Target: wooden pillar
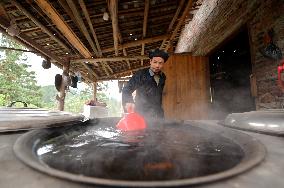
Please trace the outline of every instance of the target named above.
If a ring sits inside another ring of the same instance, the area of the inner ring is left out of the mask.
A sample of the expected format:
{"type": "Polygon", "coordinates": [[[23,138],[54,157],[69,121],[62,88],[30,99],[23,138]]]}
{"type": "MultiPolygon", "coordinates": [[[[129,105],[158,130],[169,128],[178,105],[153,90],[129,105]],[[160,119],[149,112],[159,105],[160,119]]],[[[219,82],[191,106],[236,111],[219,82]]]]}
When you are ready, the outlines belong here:
{"type": "Polygon", "coordinates": [[[93,85],[93,100],[95,100],[96,102],[97,94],[97,82],[94,82],[93,85]]]}
{"type": "Polygon", "coordinates": [[[69,74],[70,60],[69,63],[64,65],[63,68],[62,79],[60,89],[59,96],[58,94],[56,98],[58,101],[58,110],[63,111],[64,111],[64,107],[66,92],[66,80],[65,80],[68,76],[69,74]]]}

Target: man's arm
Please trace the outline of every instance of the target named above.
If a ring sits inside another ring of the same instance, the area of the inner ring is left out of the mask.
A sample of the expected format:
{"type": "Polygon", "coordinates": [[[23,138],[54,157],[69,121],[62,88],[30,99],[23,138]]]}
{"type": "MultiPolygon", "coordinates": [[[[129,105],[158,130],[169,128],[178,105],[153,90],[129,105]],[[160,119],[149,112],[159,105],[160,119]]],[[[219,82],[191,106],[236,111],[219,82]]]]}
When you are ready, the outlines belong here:
{"type": "Polygon", "coordinates": [[[132,94],[141,84],[141,74],[140,72],[136,72],[138,73],[134,74],[127,84],[125,85],[122,91],[122,104],[124,108],[126,105],[126,103],[134,103],[133,97],[132,94]]]}

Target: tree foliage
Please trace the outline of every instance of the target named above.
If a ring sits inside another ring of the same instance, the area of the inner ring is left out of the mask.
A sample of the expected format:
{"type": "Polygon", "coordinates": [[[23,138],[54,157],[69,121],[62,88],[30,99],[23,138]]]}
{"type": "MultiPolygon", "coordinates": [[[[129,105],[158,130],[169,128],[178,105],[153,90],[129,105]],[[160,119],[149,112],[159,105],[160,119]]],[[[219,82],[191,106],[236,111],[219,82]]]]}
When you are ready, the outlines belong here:
{"type": "Polygon", "coordinates": [[[42,107],[47,109],[51,109],[52,110],[57,109],[57,103],[56,99],[57,91],[55,87],[56,86],[50,85],[48,86],[42,86],[40,90],[41,90],[42,96],[42,107]]]}
{"type": "MultiPolygon", "coordinates": [[[[69,92],[67,94],[65,100],[65,110],[68,111],[75,112],[80,113],[78,112],[83,112],[83,107],[86,101],[93,99],[93,95],[92,88],[88,87],[82,90],[73,89],[71,88],[69,92]]],[[[98,101],[107,103],[108,99],[108,98],[105,93],[105,91],[107,88],[108,87],[104,84],[100,83],[97,86],[98,90],[97,95],[97,99],[98,101]]]]}
{"type": "MultiPolygon", "coordinates": [[[[0,67],[0,105],[4,106],[8,104],[13,101],[23,101],[33,106],[42,107],[41,99],[42,95],[40,91],[40,86],[37,85],[37,83],[34,71],[28,71],[29,65],[25,64],[26,57],[22,52],[10,50],[1,50],[0,67]]],[[[23,48],[23,47],[6,37],[0,35],[0,46],[3,46],[15,48],[23,48]]]]}
{"type": "MultiPolygon", "coordinates": [[[[65,102],[65,106],[64,110],[66,111],[78,113],[82,113],[83,111],[83,107],[86,101],[93,99],[93,95],[92,88],[90,87],[85,87],[87,88],[81,90],[79,89],[70,88],[70,89],[66,94],[65,102]]],[[[106,91],[109,86],[105,83],[98,83],[97,87],[98,89],[97,95],[97,99],[98,101],[106,103],[109,113],[110,116],[121,116],[122,109],[121,104],[121,102],[116,100],[117,99],[110,98],[106,95],[106,91]]],[[[53,109],[51,110],[57,109],[57,103],[56,99],[57,91],[54,86],[50,85],[51,86],[44,86],[40,89],[43,94],[42,98],[43,106],[44,108],[49,109],[53,109]]]]}
{"type": "MultiPolygon", "coordinates": [[[[29,107],[38,107],[55,110],[57,109],[57,105],[56,96],[58,93],[54,85],[46,86],[41,87],[37,85],[36,76],[34,71],[29,71],[30,64],[29,66],[26,62],[27,60],[25,53],[20,51],[8,50],[0,50],[0,106],[6,106],[14,101],[22,101],[27,103],[29,107]]],[[[80,113],[83,111],[83,106],[87,100],[93,99],[93,95],[92,88],[88,87],[82,90],[70,88],[70,91],[66,93],[65,104],[65,111],[80,113]]],[[[98,83],[97,88],[97,97],[98,101],[106,103],[111,116],[120,116],[122,111],[121,103],[115,99],[110,98],[106,95],[106,91],[109,86],[105,83],[98,83]]],[[[0,46],[3,46],[13,48],[24,49],[23,47],[0,33],[0,46]]]]}

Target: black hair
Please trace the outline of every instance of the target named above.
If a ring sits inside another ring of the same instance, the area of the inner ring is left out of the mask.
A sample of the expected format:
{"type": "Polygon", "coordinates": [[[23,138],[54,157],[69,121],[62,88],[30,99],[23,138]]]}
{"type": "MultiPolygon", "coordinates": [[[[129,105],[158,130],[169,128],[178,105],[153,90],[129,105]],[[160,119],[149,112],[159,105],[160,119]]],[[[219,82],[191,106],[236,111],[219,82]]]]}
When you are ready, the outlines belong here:
{"type": "Polygon", "coordinates": [[[167,61],[169,57],[168,53],[163,50],[161,50],[157,48],[158,49],[152,50],[149,52],[149,58],[152,59],[154,57],[160,57],[164,59],[164,63],[165,62],[167,61]]]}

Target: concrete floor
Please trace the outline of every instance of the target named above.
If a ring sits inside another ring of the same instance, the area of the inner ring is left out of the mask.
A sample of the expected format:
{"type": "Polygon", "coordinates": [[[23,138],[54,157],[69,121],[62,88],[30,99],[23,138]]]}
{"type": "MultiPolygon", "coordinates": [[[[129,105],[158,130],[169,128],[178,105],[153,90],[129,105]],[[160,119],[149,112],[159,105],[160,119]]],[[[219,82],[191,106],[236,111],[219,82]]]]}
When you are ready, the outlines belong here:
{"type": "MultiPolygon", "coordinates": [[[[80,188],[97,187],[99,186],[77,183],[53,177],[42,173],[30,168],[17,159],[13,152],[13,145],[17,138],[25,132],[15,132],[13,133],[0,133],[0,188],[15,188],[19,187],[24,188],[61,188],[65,187],[72,188],[80,188]]],[[[266,187],[280,188],[284,188],[284,180],[283,176],[284,172],[284,138],[249,132],[246,133],[260,140],[265,145],[268,152],[265,159],[261,164],[246,172],[240,175],[220,181],[208,184],[200,185],[197,187],[204,188],[216,188],[229,187],[238,188],[242,187],[247,188],[268,188],[266,187]]],[[[213,127],[218,125],[212,121],[190,121],[194,124],[207,124],[213,127]]]]}

